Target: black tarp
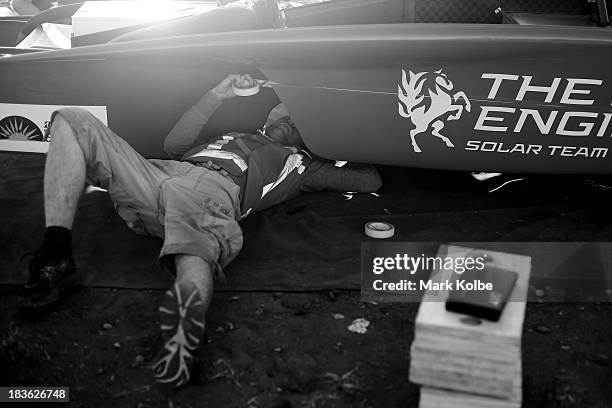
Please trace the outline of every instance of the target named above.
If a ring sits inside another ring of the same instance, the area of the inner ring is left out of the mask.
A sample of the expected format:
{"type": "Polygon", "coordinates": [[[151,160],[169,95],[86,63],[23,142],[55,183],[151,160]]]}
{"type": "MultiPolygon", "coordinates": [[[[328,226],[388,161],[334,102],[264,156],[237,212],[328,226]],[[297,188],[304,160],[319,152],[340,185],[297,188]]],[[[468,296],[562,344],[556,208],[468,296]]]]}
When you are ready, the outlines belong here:
{"type": "MultiPolygon", "coordinates": [[[[384,185],[378,196],[358,194],[349,200],[339,193],[310,193],[250,217],[242,222],[245,244],[241,254],[226,270],[228,283],[218,289],[245,290],[281,290],[358,289],[360,282],[360,244],[369,240],[363,233],[364,223],[373,220],[385,220],[395,225],[395,241],[464,242],[468,241],[577,242],[610,241],[612,236],[612,215],[608,209],[612,194],[599,192],[587,187],[582,178],[566,176],[533,176],[490,195],[465,173],[389,167],[379,167],[384,185]]],[[[75,258],[89,285],[132,288],[165,288],[170,280],[157,268],[156,259],[162,241],[133,234],[116,214],[106,193],[96,192],[84,196],[80,203],[74,230],[75,258]]],[[[18,153],[0,153],[0,284],[15,284],[25,281],[27,264],[18,260],[21,255],[39,245],[44,226],[42,187],[44,156],[18,153]]],[[[572,250],[576,256],[554,263],[550,254],[543,256],[541,265],[549,265],[548,269],[539,267],[532,272],[532,282],[555,276],[589,281],[600,280],[600,287],[604,289],[602,266],[610,260],[587,258],[594,251],[574,245],[558,251],[572,250]]],[[[515,251],[529,253],[530,244],[521,244],[515,251]]]]}

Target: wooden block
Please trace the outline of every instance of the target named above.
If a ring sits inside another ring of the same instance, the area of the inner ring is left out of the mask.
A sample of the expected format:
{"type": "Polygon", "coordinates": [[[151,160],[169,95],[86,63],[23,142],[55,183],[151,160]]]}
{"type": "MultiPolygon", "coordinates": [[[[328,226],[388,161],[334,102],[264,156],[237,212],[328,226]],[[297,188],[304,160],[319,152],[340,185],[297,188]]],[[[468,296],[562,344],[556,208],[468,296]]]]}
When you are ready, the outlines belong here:
{"type": "MultiPolygon", "coordinates": [[[[512,343],[520,346],[527,292],[531,266],[531,260],[529,256],[510,254],[487,250],[483,252],[491,257],[491,265],[518,273],[519,275],[513,291],[499,321],[493,322],[483,320],[482,324],[470,326],[460,321],[465,315],[445,311],[445,302],[448,292],[439,291],[433,292],[426,292],[419,310],[416,321],[416,332],[421,326],[435,327],[451,332],[457,332],[457,336],[475,338],[479,338],[484,334],[486,339],[499,340],[512,343]]],[[[466,256],[475,250],[471,248],[467,248],[449,245],[446,255],[442,246],[437,256],[446,256],[455,258],[466,256]]],[[[453,270],[434,270],[430,279],[437,282],[451,279],[453,270]]]]}
{"type": "MultiPolygon", "coordinates": [[[[522,401],[521,366],[521,342],[527,292],[531,266],[531,257],[491,251],[483,251],[490,257],[492,266],[517,272],[518,278],[509,299],[498,322],[476,319],[462,314],[446,311],[445,302],[448,292],[438,291],[425,293],[416,321],[415,338],[411,348],[410,381],[430,387],[502,398],[517,402],[522,401]]],[[[440,247],[438,257],[456,257],[477,256],[474,249],[456,246],[440,247]]],[[[434,270],[430,279],[435,282],[451,280],[453,270],[434,270]]]]}
{"type": "Polygon", "coordinates": [[[413,349],[410,370],[410,380],[415,383],[431,386],[443,387],[461,392],[466,392],[510,400],[518,402],[522,401],[522,377],[520,355],[514,363],[506,362],[502,364],[490,362],[480,358],[443,355],[431,357],[437,352],[431,352],[424,354],[417,352],[413,349]]]}
{"type": "Polygon", "coordinates": [[[426,387],[421,387],[421,391],[419,408],[520,408],[522,402],[495,398],[472,394],[463,393],[426,387]]]}

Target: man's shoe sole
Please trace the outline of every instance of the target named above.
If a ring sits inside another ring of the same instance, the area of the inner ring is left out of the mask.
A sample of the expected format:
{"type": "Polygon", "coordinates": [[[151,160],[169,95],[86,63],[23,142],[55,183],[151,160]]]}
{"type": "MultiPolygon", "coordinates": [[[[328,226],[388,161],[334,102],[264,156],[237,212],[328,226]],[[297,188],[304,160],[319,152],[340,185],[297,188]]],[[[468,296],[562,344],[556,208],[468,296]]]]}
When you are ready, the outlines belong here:
{"type": "Polygon", "coordinates": [[[189,382],[193,361],[193,353],[201,342],[205,328],[204,316],[205,308],[202,298],[196,286],[191,283],[184,283],[180,286],[175,282],[165,295],[159,308],[160,323],[164,345],[159,353],[153,366],[155,379],[159,382],[179,387],[189,382]]]}

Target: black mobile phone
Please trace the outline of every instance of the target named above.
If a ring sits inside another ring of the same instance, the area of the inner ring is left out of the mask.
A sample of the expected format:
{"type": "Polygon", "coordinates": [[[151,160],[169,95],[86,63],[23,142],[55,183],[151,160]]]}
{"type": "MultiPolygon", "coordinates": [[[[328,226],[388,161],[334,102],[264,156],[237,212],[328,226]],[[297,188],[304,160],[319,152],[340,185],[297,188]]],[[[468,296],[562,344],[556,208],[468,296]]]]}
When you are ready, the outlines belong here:
{"type": "Polygon", "coordinates": [[[515,272],[494,267],[488,265],[482,270],[467,270],[462,274],[454,273],[453,285],[446,303],[446,310],[469,315],[492,321],[498,321],[500,317],[517,280],[518,274],[515,272]]]}

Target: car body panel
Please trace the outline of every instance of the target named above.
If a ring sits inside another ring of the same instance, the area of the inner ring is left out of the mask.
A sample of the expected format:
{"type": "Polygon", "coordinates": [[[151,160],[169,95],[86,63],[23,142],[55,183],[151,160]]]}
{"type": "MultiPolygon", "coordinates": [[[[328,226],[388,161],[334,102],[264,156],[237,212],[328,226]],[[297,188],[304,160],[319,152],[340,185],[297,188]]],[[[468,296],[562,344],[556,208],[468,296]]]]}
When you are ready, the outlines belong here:
{"type": "Polygon", "coordinates": [[[288,107],[307,147],[324,158],[392,165],[459,170],[490,170],[510,172],[582,173],[611,173],[612,165],[609,154],[612,126],[611,94],[612,30],[589,27],[525,26],[514,24],[364,24],[239,31],[120,42],[29,54],[0,59],[0,102],[9,103],[107,106],[109,126],[147,157],[163,157],[163,138],[182,113],[229,72],[246,72],[268,81],[274,92],[266,90],[256,97],[235,99],[223,105],[203,133],[216,134],[228,130],[253,131],[263,124],[268,110],[281,99],[288,107]]]}

